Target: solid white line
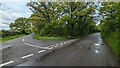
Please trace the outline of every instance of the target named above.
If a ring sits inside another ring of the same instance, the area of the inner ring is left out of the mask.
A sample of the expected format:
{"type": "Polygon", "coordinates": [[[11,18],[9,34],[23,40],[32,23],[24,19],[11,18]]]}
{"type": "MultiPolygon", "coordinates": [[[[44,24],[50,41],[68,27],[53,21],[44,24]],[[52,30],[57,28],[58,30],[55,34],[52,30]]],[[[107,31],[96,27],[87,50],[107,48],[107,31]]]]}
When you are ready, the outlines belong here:
{"type": "Polygon", "coordinates": [[[47,50],[40,50],[42,51],[38,51],[38,53],[41,53],[47,50]]]}
{"type": "Polygon", "coordinates": [[[35,54],[31,54],[21,57],[22,59],[27,58],[34,55],[35,54]]]}
{"type": "Polygon", "coordinates": [[[11,61],[1,64],[0,63],[0,67],[7,65],[14,62],[14,61],[11,60],[11,61]]]}
{"type": "Polygon", "coordinates": [[[2,49],[11,48],[12,46],[13,45],[9,45],[7,46],[1,47],[0,50],[2,49]]]}
{"type": "Polygon", "coordinates": [[[48,47],[42,47],[30,44],[26,43],[25,44],[27,45],[38,48],[44,49],[48,49],[48,47]]]}

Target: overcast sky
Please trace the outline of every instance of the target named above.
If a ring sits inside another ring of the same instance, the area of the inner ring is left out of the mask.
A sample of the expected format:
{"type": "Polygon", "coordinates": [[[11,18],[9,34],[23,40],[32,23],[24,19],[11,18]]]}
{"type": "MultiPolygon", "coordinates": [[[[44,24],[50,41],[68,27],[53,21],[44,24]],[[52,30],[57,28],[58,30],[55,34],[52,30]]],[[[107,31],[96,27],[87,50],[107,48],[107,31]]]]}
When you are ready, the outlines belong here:
{"type": "Polygon", "coordinates": [[[32,13],[30,9],[26,6],[27,2],[29,2],[29,0],[2,0],[4,1],[0,1],[1,5],[2,4],[0,8],[0,29],[9,29],[9,25],[11,21],[12,22],[16,19],[20,17],[27,17],[28,18],[31,14],[32,13]]]}

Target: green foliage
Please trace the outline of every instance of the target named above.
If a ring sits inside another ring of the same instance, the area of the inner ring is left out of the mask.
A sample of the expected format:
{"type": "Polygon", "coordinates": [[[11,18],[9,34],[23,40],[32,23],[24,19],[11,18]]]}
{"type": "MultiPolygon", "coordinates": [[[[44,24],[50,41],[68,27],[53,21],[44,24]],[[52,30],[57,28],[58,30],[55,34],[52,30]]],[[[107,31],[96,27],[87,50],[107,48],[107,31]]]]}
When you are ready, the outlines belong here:
{"type": "Polygon", "coordinates": [[[22,18],[17,18],[14,23],[11,23],[10,26],[11,30],[21,32],[23,34],[30,34],[31,32],[31,27],[29,19],[28,21],[27,18],[24,18],[20,17],[22,18]]]}
{"type": "Polygon", "coordinates": [[[40,37],[39,35],[35,35],[34,38],[34,39],[41,40],[66,40],[70,38],[62,37],[44,37],[46,36],[40,37]]]}
{"type": "Polygon", "coordinates": [[[26,35],[22,33],[17,31],[7,30],[0,30],[0,42],[2,42],[16,38],[22,36],[26,35]]]}
{"type": "Polygon", "coordinates": [[[120,7],[120,2],[114,3],[111,2],[109,3],[104,2],[103,4],[104,8],[103,6],[100,11],[101,11],[101,13],[104,17],[102,21],[101,19],[101,28],[103,33],[106,34],[110,34],[112,32],[117,31],[115,30],[120,29],[119,27],[120,25],[119,21],[120,23],[120,9],[119,5],[120,7]]]}
{"type": "Polygon", "coordinates": [[[20,37],[26,35],[24,34],[18,34],[20,35],[9,36],[1,38],[0,37],[0,42],[8,41],[9,40],[20,37]]]}
{"type": "Polygon", "coordinates": [[[102,31],[102,35],[108,43],[112,49],[115,54],[118,55],[119,59],[118,57],[120,63],[120,42],[119,44],[120,40],[120,36],[117,35],[120,35],[120,26],[119,28],[120,24],[120,2],[104,2],[102,3],[103,7],[102,6],[100,10],[102,17],[103,15],[103,19],[101,21],[100,27],[102,31]]]}
{"type": "Polygon", "coordinates": [[[1,29],[0,34],[2,37],[2,38],[6,37],[11,36],[22,34],[21,32],[15,31],[6,30],[2,30],[1,29]]]}
{"type": "Polygon", "coordinates": [[[118,43],[119,39],[118,38],[118,32],[117,31],[115,32],[111,32],[109,35],[109,37],[106,37],[106,36],[102,34],[103,36],[110,46],[115,54],[118,55],[120,55],[120,51],[119,53],[120,49],[118,43]]]}
{"type": "Polygon", "coordinates": [[[39,2],[30,2],[26,5],[33,11],[33,13],[29,18],[29,19],[32,23],[32,28],[34,33],[39,36],[64,36],[69,37],[67,36],[74,37],[75,37],[86,34],[96,32],[96,28],[95,23],[93,20],[93,16],[92,15],[94,11],[94,6],[92,6],[92,3],[86,2],[41,2],[37,1],[39,2]]]}

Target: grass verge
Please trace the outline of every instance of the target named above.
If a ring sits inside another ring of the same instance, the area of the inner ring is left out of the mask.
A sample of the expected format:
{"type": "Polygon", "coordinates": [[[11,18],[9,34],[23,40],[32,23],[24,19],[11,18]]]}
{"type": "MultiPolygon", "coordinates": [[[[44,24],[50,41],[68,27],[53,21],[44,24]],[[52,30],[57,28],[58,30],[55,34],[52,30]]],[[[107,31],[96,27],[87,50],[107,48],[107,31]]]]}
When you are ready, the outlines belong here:
{"type": "Polygon", "coordinates": [[[34,37],[33,38],[37,40],[66,40],[71,38],[61,37],[44,37],[46,36],[42,37],[38,36],[39,35],[34,35],[34,37]]]}
{"type": "MultiPolygon", "coordinates": [[[[57,37],[46,37],[48,36],[44,37],[46,36],[41,37],[38,35],[34,35],[33,38],[37,40],[65,40],[72,39],[81,38],[85,36],[89,35],[91,34],[86,34],[84,35],[83,35],[75,37],[63,37],[65,36],[57,37]]],[[[95,33],[90,33],[93,34],[95,33]]]]}
{"type": "Polygon", "coordinates": [[[4,38],[0,38],[0,42],[3,42],[16,38],[23,36],[25,36],[25,34],[21,34],[19,35],[9,36],[4,38]]]}
{"type": "Polygon", "coordinates": [[[111,48],[114,53],[118,56],[119,61],[120,63],[120,43],[119,45],[120,40],[118,35],[118,31],[114,32],[110,33],[112,34],[108,34],[110,35],[106,37],[106,36],[102,34],[102,35],[104,39],[108,44],[111,48]]]}

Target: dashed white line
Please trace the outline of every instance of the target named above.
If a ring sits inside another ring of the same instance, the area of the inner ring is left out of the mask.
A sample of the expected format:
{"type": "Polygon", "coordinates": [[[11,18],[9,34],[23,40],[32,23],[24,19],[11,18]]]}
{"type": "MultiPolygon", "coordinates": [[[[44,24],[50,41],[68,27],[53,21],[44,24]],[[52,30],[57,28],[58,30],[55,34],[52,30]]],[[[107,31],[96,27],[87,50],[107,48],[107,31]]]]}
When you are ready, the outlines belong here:
{"type": "Polygon", "coordinates": [[[54,48],[52,47],[48,48],[49,50],[54,48]]]}
{"type": "Polygon", "coordinates": [[[24,41],[24,39],[21,40],[24,41]]]}
{"type": "Polygon", "coordinates": [[[54,47],[56,45],[51,45],[54,47]]]}
{"type": "Polygon", "coordinates": [[[95,45],[98,46],[100,44],[96,43],[95,45]]]}
{"type": "Polygon", "coordinates": [[[56,45],[55,47],[57,47],[56,45]]]}
{"type": "Polygon", "coordinates": [[[67,40],[66,43],[69,43],[67,40]]]}
{"type": "Polygon", "coordinates": [[[11,61],[1,64],[0,63],[0,67],[7,65],[14,62],[14,61],[11,60],[11,61]]]}
{"type": "MultiPolygon", "coordinates": [[[[39,48],[52,49],[53,47],[50,48],[46,47],[41,47],[33,45],[26,43],[25,44],[27,45],[39,48]]],[[[0,67],[7,65],[14,62],[14,61],[11,60],[11,61],[1,64],[0,63],[0,67]]],[[[35,54],[31,54],[21,57],[22,59],[30,57],[34,55],[35,54]]],[[[74,40],[70,40],[65,42],[60,43],[60,45],[62,45],[70,42],[74,40]]],[[[41,53],[47,50],[40,50],[42,51],[38,51],[38,53],[41,53]]],[[[95,50],[96,53],[98,53],[98,50],[95,50]]],[[[53,45],[51,46],[58,47],[54,45],[53,45]]],[[[23,38],[22,41],[25,41],[23,38]]],[[[59,43],[55,44],[58,45],[59,45],[59,43]]],[[[100,44],[96,44],[94,45],[98,45],[100,44]]]]}
{"type": "Polygon", "coordinates": [[[60,43],[55,44],[58,46],[59,44],[60,43]]]}
{"type": "Polygon", "coordinates": [[[59,44],[62,46],[63,44],[64,43],[59,44]]]}
{"type": "Polygon", "coordinates": [[[34,55],[35,54],[31,54],[21,57],[22,59],[30,57],[34,55]]]}
{"type": "Polygon", "coordinates": [[[100,52],[97,50],[95,50],[96,55],[98,53],[100,52]]]}
{"type": "Polygon", "coordinates": [[[40,50],[42,51],[38,51],[38,53],[41,53],[47,50],[40,50]]]}
{"type": "Polygon", "coordinates": [[[66,42],[63,43],[66,44],[66,42]]]}

